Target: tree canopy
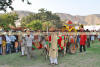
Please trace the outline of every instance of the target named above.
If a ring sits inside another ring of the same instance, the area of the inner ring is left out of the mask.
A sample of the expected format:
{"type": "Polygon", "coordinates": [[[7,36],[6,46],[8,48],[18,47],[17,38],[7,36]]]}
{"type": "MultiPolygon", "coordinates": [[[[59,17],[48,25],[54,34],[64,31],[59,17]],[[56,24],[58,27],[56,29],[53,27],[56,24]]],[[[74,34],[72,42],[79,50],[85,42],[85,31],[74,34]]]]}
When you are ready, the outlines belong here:
{"type": "Polygon", "coordinates": [[[23,17],[21,21],[22,25],[23,26],[27,26],[25,25],[30,24],[31,21],[36,20],[40,20],[41,21],[44,28],[41,29],[46,30],[45,28],[48,26],[49,27],[53,25],[54,26],[58,28],[62,26],[62,24],[59,16],[58,16],[54,13],[53,13],[50,11],[45,10],[45,9],[42,8],[38,10],[38,13],[30,14],[29,16],[23,17]]]}
{"type": "Polygon", "coordinates": [[[0,17],[0,26],[2,26],[5,30],[9,30],[11,28],[8,26],[15,26],[15,22],[14,24],[15,20],[19,19],[18,18],[18,15],[15,13],[4,13],[6,14],[1,14],[0,17]]]}
{"type": "MultiPolygon", "coordinates": [[[[12,4],[14,0],[0,0],[0,12],[2,10],[6,12],[7,8],[10,8],[12,11],[14,9],[12,5],[12,4]]],[[[31,4],[29,1],[30,0],[22,0],[22,2],[23,2],[27,1],[27,4],[31,4]]]]}
{"type": "Polygon", "coordinates": [[[27,23],[26,27],[31,29],[34,30],[41,30],[42,28],[42,22],[39,20],[35,20],[31,21],[28,25],[27,23]]]}

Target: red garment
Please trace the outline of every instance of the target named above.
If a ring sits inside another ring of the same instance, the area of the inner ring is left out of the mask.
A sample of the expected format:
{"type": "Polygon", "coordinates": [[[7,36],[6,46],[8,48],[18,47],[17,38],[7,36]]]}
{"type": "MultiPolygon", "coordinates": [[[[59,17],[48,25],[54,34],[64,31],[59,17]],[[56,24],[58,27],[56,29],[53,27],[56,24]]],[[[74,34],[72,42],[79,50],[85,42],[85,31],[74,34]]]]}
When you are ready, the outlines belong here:
{"type": "Polygon", "coordinates": [[[42,44],[39,42],[40,46],[37,48],[39,49],[43,48],[42,44]]]}
{"type": "MultiPolygon", "coordinates": [[[[40,49],[44,47],[42,45],[39,41],[39,44],[40,46],[36,48],[40,49]]],[[[35,43],[33,41],[32,44],[33,45],[35,46],[35,43]]],[[[31,49],[34,50],[34,48],[31,49]]]]}
{"type": "Polygon", "coordinates": [[[62,36],[64,36],[64,40],[65,40],[65,36],[63,35],[61,36],[57,36],[59,37],[58,42],[58,44],[60,47],[62,51],[65,45],[66,47],[66,43],[65,42],[63,47],[61,44],[62,39],[63,41],[62,36]]]}
{"type": "Polygon", "coordinates": [[[51,42],[51,34],[49,37],[49,42],[51,42]]]}
{"type": "Polygon", "coordinates": [[[100,37],[99,40],[100,42],[100,37]]]}
{"type": "Polygon", "coordinates": [[[84,34],[85,35],[80,35],[80,45],[85,45],[87,38],[88,37],[84,34]]]}
{"type": "Polygon", "coordinates": [[[71,38],[71,43],[74,43],[74,38],[71,38]]]}
{"type": "Polygon", "coordinates": [[[61,36],[57,36],[59,37],[58,41],[58,45],[61,46],[62,37],[61,36]]]}
{"type": "Polygon", "coordinates": [[[70,43],[74,43],[74,37],[72,36],[70,36],[70,43]]]}

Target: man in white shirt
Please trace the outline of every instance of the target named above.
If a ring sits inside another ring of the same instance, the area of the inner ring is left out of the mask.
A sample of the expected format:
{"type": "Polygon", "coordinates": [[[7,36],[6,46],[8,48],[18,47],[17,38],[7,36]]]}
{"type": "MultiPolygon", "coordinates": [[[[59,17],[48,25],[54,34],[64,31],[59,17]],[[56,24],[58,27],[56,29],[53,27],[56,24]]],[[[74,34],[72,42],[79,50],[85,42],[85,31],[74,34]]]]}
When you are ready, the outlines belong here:
{"type": "Polygon", "coordinates": [[[30,35],[30,31],[26,31],[28,32],[28,35],[25,36],[26,45],[27,49],[27,58],[30,59],[31,59],[32,55],[33,57],[32,50],[32,45],[33,37],[34,36],[30,35]]]}

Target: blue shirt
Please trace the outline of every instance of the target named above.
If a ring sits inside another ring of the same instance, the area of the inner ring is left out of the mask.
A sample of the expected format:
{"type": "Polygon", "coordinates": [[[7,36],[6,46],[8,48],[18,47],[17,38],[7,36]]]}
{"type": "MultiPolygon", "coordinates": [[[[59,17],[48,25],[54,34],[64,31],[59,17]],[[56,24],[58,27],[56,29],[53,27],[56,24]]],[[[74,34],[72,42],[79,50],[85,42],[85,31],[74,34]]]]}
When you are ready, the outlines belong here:
{"type": "Polygon", "coordinates": [[[16,38],[14,35],[11,35],[10,38],[12,42],[15,42],[16,38]]]}
{"type": "Polygon", "coordinates": [[[0,44],[2,44],[2,37],[0,35],[0,44]]]}
{"type": "Polygon", "coordinates": [[[7,43],[11,43],[11,40],[9,36],[7,34],[6,37],[6,41],[7,43]]]}

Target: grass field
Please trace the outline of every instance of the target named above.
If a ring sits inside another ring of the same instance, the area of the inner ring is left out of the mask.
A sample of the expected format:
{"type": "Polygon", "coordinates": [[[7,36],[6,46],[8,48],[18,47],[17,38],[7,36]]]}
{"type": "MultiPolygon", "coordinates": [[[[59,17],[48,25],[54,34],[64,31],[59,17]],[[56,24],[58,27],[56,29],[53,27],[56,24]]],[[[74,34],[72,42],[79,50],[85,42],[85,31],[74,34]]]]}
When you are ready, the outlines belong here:
{"type": "MultiPolygon", "coordinates": [[[[62,57],[61,55],[58,60],[59,64],[60,65],[53,66],[56,67],[100,67],[100,41],[99,43],[96,39],[95,43],[91,44],[91,48],[87,48],[87,52],[85,53],[79,53],[78,49],[77,52],[77,53],[73,55],[67,54],[65,55],[67,56],[62,57]]],[[[31,60],[27,60],[27,59],[26,55],[25,57],[20,57],[21,53],[5,55],[6,56],[0,56],[0,67],[52,67],[52,66],[49,65],[49,60],[45,60],[43,56],[41,55],[42,51],[43,50],[35,50],[34,52],[35,58],[34,58],[31,60]]]]}

